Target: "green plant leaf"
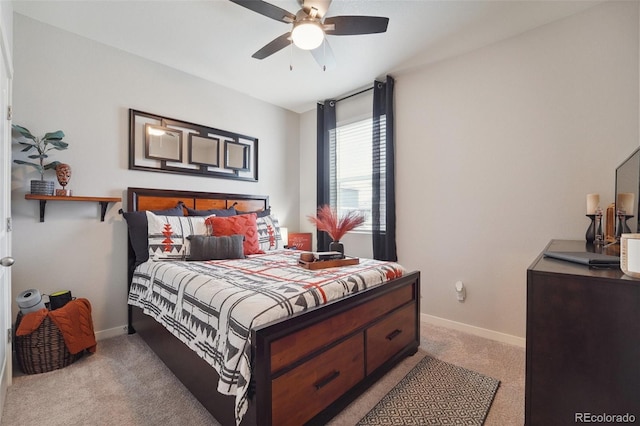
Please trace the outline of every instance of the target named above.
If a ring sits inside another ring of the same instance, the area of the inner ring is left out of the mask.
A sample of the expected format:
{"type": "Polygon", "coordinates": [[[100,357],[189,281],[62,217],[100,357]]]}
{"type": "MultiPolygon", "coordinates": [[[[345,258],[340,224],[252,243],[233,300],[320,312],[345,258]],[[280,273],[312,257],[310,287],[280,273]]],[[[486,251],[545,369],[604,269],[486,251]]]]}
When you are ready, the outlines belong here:
{"type": "Polygon", "coordinates": [[[30,166],[35,168],[41,175],[44,171],[43,168],[38,164],[24,161],[20,160],[14,160],[15,163],[18,164],[30,166]]]}
{"type": "Polygon", "coordinates": [[[12,128],[16,130],[18,132],[23,136],[29,139],[36,141],[36,137],[32,135],[30,131],[27,129],[21,126],[17,125],[12,125],[12,128]]]}
{"type": "Polygon", "coordinates": [[[51,141],[56,140],[60,140],[64,138],[65,136],[64,132],[60,130],[58,130],[58,131],[46,133],[43,138],[43,140],[47,140],[51,141]]]}
{"type": "Polygon", "coordinates": [[[20,151],[22,152],[27,152],[34,148],[34,146],[33,145],[29,145],[27,146],[20,151]]]}
{"type": "Polygon", "coordinates": [[[54,169],[60,164],[62,164],[58,161],[54,161],[44,166],[44,169],[47,170],[54,169]]]}
{"type": "Polygon", "coordinates": [[[29,155],[28,158],[33,159],[47,158],[47,156],[46,155],[36,154],[31,154],[33,155],[29,155]]]}
{"type": "Polygon", "coordinates": [[[53,149],[62,150],[68,149],[67,148],[69,144],[65,142],[58,140],[53,140],[49,143],[55,148],[53,149]]]}

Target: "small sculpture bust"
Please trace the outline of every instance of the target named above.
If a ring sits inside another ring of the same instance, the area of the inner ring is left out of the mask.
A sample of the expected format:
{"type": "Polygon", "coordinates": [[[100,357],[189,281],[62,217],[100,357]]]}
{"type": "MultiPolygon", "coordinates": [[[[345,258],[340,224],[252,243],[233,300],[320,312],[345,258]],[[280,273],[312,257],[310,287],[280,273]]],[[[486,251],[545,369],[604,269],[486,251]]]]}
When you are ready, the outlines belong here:
{"type": "Polygon", "coordinates": [[[56,174],[58,182],[62,186],[62,190],[56,190],[56,195],[69,195],[72,193],[68,190],[66,190],[66,186],[67,186],[71,177],[71,168],[68,164],[60,163],[56,168],[56,174]]]}

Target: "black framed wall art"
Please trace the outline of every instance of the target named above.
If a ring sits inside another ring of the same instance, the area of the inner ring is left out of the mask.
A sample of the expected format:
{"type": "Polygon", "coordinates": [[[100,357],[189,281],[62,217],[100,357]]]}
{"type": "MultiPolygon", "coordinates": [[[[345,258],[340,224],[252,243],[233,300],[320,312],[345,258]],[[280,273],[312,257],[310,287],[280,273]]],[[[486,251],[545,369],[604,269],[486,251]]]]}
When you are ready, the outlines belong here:
{"type": "Polygon", "coordinates": [[[233,179],[251,181],[258,181],[258,138],[161,116],[136,110],[129,109],[129,169],[196,175],[207,177],[233,179]]]}

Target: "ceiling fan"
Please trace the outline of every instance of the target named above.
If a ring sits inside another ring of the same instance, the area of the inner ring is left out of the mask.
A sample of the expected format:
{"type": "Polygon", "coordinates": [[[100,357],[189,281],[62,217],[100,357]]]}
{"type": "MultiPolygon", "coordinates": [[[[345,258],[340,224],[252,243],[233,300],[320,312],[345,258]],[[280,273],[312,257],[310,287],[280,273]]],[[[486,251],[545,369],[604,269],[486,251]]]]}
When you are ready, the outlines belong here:
{"type": "Polygon", "coordinates": [[[389,18],[369,16],[343,16],[325,17],[332,0],[297,0],[302,7],[295,15],[279,7],[261,0],[229,0],[262,15],[287,24],[292,24],[291,30],[273,40],[252,55],[255,59],[263,59],[277,52],[293,43],[301,49],[310,51],[316,60],[325,70],[335,66],[335,60],[325,35],[334,35],[338,36],[372,34],[386,32],[389,18]]]}

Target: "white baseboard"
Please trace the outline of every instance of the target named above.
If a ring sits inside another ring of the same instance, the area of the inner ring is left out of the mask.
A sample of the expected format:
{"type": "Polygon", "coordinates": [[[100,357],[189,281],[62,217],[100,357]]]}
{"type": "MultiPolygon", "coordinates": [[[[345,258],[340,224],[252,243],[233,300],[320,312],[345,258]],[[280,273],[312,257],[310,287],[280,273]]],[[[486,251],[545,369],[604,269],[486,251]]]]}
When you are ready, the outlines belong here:
{"type": "Polygon", "coordinates": [[[128,333],[128,329],[126,325],[122,326],[100,331],[95,332],[95,336],[97,341],[98,341],[126,334],[128,333]]]}
{"type": "MultiPolygon", "coordinates": [[[[468,333],[500,342],[522,347],[526,347],[526,339],[521,337],[511,335],[471,325],[446,319],[428,314],[421,313],[421,321],[434,325],[452,329],[468,333]]],[[[123,335],[128,333],[127,325],[122,326],[95,332],[96,340],[102,340],[123,335]]]]}
{"type": "Polygon", "coordinates": [[[509,344],[524,348],[526,347],[526,339],[521,337],[511,335],[471,325],[446,319],[427,314],[421,313],[421,321],[434,325],[452,329],[464,332],[500,342],[509,344]]]}

